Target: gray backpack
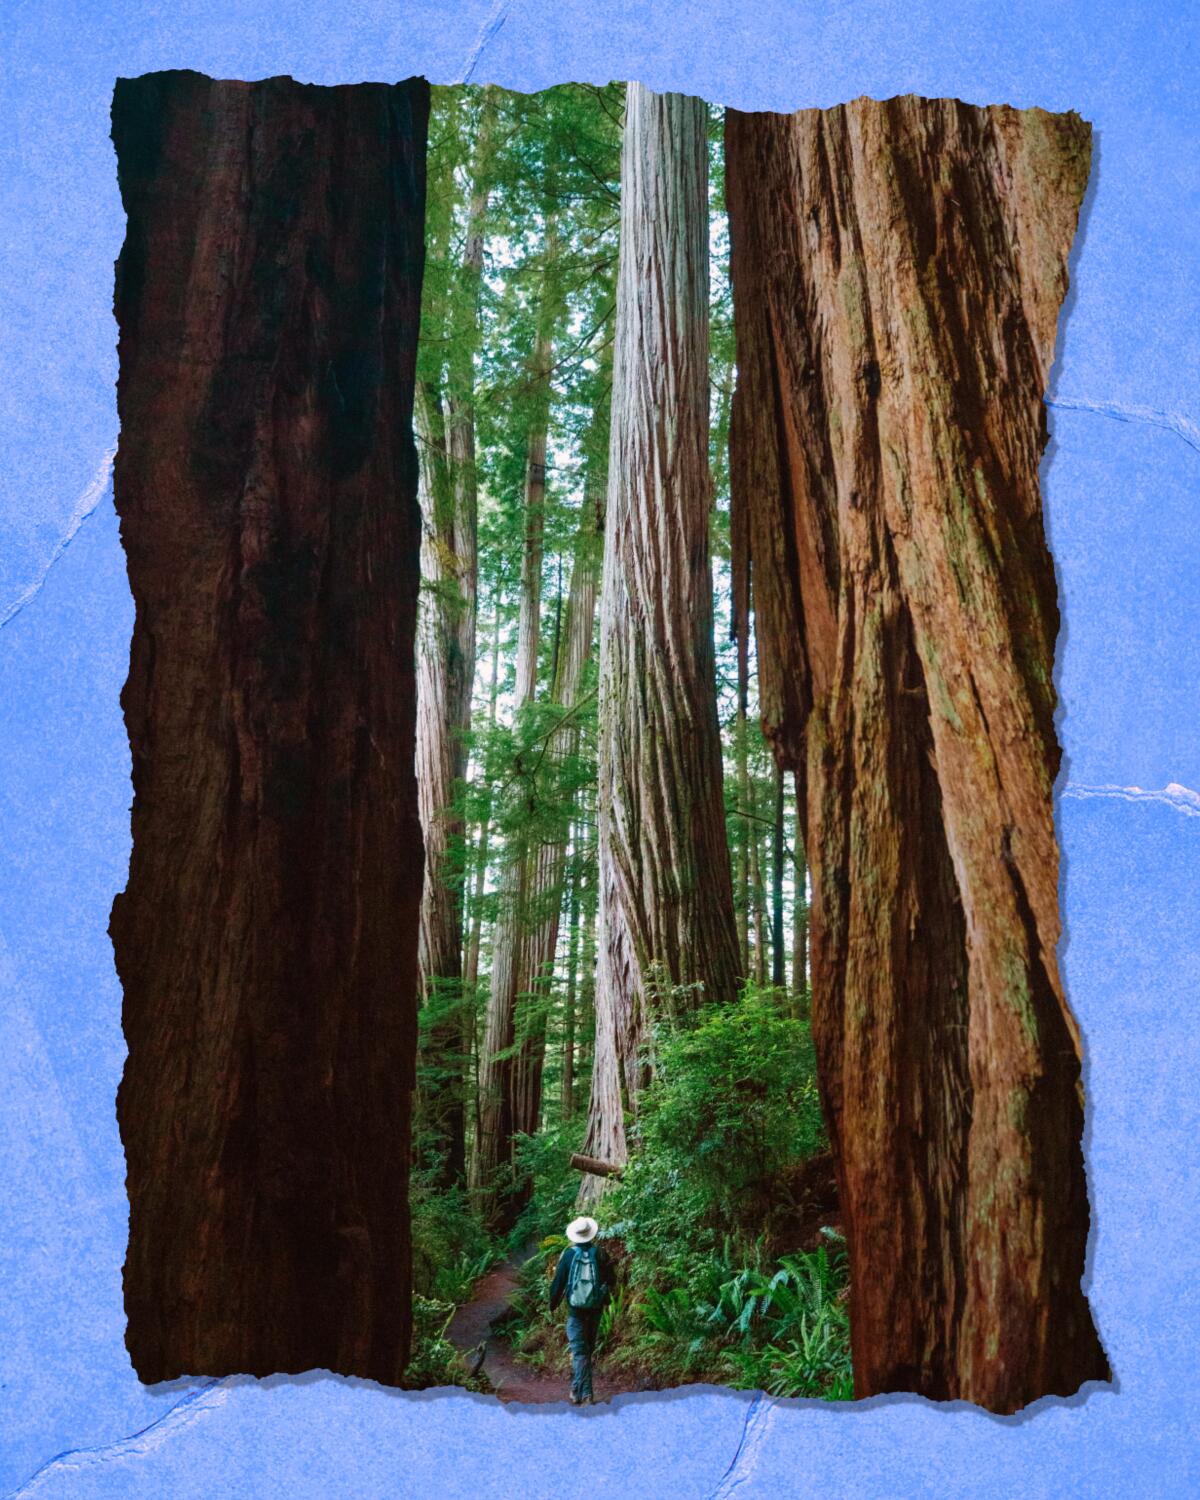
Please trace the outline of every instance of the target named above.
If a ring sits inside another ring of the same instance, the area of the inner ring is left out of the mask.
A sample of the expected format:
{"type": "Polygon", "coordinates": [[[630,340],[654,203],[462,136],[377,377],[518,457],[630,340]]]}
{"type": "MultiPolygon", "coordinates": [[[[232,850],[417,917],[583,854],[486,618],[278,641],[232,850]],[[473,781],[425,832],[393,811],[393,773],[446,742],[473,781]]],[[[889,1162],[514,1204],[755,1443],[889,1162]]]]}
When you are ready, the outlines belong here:
{"type": "Polygon", "coordinates": [[[578,1310],[597,1309],[602,1305],[603,1291],[599,1277],[596,1247],[591,1245],[576,1248],[569,1274],[567,1300],[569,1307],[578,1310]]]}

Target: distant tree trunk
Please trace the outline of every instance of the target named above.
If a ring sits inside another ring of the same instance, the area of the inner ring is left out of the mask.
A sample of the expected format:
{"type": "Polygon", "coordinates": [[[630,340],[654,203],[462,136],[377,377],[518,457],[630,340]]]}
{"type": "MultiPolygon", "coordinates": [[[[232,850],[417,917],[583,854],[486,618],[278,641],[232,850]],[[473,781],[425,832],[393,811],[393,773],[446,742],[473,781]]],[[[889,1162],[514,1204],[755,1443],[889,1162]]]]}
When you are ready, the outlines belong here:
{"type": "MultiPolygon", "coordinates": [[[[545,1047],[546,1023],[560,925],[570,819],[574,811],[573,797],[562,809],[564,836],[551,838],[529,852],[528,897],[529,923],[521,954],[522,964],[518,993],[530,996],[533,1011],[517,1061],[514,1129],[531,1134],[538,1128],[545,1047]]],[[[547,758],[560,766],[578,753],[580,739],[579,706],[584,673],[593,651],[601,556],[600,545],[604,522],[606,474],[602,464],[589,472],[577,530],[569,589],[550,700],[565,711],[562,724],[546,746],[547,758]]],[[[607,426],[607,414],[600,410],[593,419],[601,427],[607,426]]]]}
{"type": "Polygon", "coordinates": [[[769,937],[767,932],[765,891],[760,850],[761,824],[757,801],[757,789],[753,776],[747,776],[748,814],[747,823],[749,838],[749,881],[754,923],[754,942],[752,954],[751,972],[756,985],[765,986],[767,979],[767,956],[769,937]]]}
{"type": "Polygon", "coordinates": [[[1047,434],[1042,402],[1091,144],[1079,117],[909,97],[785,115],[728,113],[726,139],[739,383],[732,423],[735,529],[752,555],[762,710],[780,762],[804,773],[808,855],[813,871],[811,946],[814,1033],[849,1245],[855,1393],[911,1390],[1007,1412],[1108,1373],[1080,1285],[1087,1233],[1078,1030],[1063,995],[1056,959],[1059,925],[1052,789],[1058,763],[1051,668],[1058,615],[1053,569],[1044,538],[1037,473],[1047,434]]]}
{"type": "Polygon", "coordinates": [[[735,750],[738,794],[736,894],[735,906],[739,940],[740,968],[743,976],[751,973],[750,921],[751,900],[750,889],[750,841],[754,834],[750,820],[750,795],[748,749],[748,693],[749,689],[748,636],[744,628],[737,632],[737,715],[735,723],[735,750]]]}
{"type": "Polygon", "coordinates": [[[461,578],[463,560],[455,551],[454,487],[446,446],[445,416],[440,391],[431,382],[417,381],[415,418],[420,464],[419,498],[422,516],[421,568],[423,585],[418,617],[416,774],[426,862],[420,915],[418,962],[423,1007],[418,1122],[433,1138],[440,1161],[439,1181],[447,1185],[461,1179],[465,1170],[463,1058],[461,871],[454,868],[464,828],[454,809],[455,789],[464,772],[462,707],[457,636],[462,605],[461,578]]]}
{"type": "Polygon", "coordinates": [[[795,779],[796,801],[796,822],[794,856],[795,897],[793,911],[793,987],[798,1005],[802,1005],[808,982],[807,947],[808,917],[807,878],[807,866],[804,848],[805,829],[802,787],[799,776],[795,779]]]}
{"type": "Polygon", "coordinates": [[[427,84],[317,88],[280,77],[247,85],[176,70],[116,83],[112,130],[128,227],[117,270],[120,444],[113,485],[137,613],[124,704],[132,754],[134,795],[129,880],[110,919],[129,1053],[117,1100],[131,1203],[125,1275],[128,1348],[141,1381],[324,1369],[397,1385],[407,1364],[410,1329],[409,1161],[422,857],[413,761],[419,521],[412,411],[423,258],[427,84]]]}
{"type": "Polygon", "coordinates": [[[574,1113],[575,1050],[576,1046],[576,1007],[580,954],[580,889],[582,877],[579,858],[577,830],[573,850],[573,867],[570,882],[569,905],[569,927],[566,992],[564,1003],[564,1033],[561,1102],[562,1119],[569,1119],[574,1113]]]}
{"type": "MultiPolygon", "coordinates": [[[[509,840],[493,944],[490,990],[480,1069],[478,1134],[471,1170],[471,1186],[482,1214],[493,1226],[502,1222],[501,1173],[511,1162],[511,1141],[516,1125],[516,1066],[513,1051],[531,875],[525,832],[509,840]]],[[[552,333],[558,308],[550,283],[552,255],[548,250],[538,332],[530,370],[536,395],[527,440],[521,592],[519,609],[515,693],[517,718],[536,696],[544,535],[545,474],[553,345],[552,333]]],[[[554,244],[553,223],[547,227],[547,245],[554,244]]]]}
{"type": "MultiPolygon", "coordinates": [[[[465,985],[472,994],[478,982],[478,971],[482,931],[482,919],[489,851],[491,815],[491,790],[484,772],[484,804],[480,822],[479,840],[475,856],[474,884],[471,900],[471,915],[464,976],[465,985]]],[[[499,678],[498,674],[500,638],[499,607],[494,628],[489,685],[489,728],[495,728],[499,678]]]]}
{"type": "Polygon", "coordinates": [[[581,857],[582,865],[580,883],[580,951],[579,980],[576,1006],[575,1097],[578,1104],[580,1096],[580,1081],[590,1077],[594,1054],[595,1016],[595,988],[597,921],[597,846],[593,836],[584,842],[581,857]]]}
{"type": "Polygon", "coordinates": [[[444,1185],[463,1180],[466,1162],[464,1065],[468,1042],[463,991],[462,847],[466,829],[456,801],[466,773],[476,650],[477,512],[473,357],[479,341],[479,304],[494,106],[488,91],[475,149],[457,312],[466,326],[445,325],[449,335],[445,406],[438,389],[426,383],[417,398],[418,428],[422,449],[422,598],[418,642],[417,776],[426,859],[420,926],[419,963],[424,1005],[436,1013],[425,1037],[423,1065],[431,1076],[421,1114],[432,1134],[441,1160],[440,1179],[444,1185]]]}
{"type": "Polygon", "coordinates": [[[773,947],[772,984],[781,990],[786,984],[786,972],[784,926],[784,867],[785,851],[784,828],[784,771],[777,766],[773,831],[772,866],[772,933],[773,947]]]}
{"type": "MultiPolygon", "coordinates": [[[[703,998],[720,1001],[736,995],[740,967],[722,793],[722,768],[716,707],[712,592],[708,542],[712,489],[708,461],[708,226],[706,112],[702,101],[628,85],[622,154],[621,225],[600,653],[600,963],[596,1004],[596,1048],[586,1154],[619,1163],[626,1159],[621,1090],[634,1102],[641,1083],[639,1053],[654,1011],[700,998],[676,986],[703,985],[703,998]]],[[[581,1196],[594,1196],[602,1180],[585,1176],[581,1196]]]]}

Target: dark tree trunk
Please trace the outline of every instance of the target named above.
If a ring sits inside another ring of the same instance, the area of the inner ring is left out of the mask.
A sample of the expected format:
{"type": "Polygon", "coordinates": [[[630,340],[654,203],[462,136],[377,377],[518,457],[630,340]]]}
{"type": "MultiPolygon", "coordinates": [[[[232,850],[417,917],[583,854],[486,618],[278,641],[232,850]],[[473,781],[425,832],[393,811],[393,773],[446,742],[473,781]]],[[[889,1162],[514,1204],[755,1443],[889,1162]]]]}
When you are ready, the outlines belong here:
{"type": "Polygon", "coordinates": [[[728,113],[726,138],[739,378],[731,446],[742,572],[751,556],[765,727],[783,764],[804,771],[808,855],[812,868],[811,952],[814,1031],[851,1257],[851,1318],[857,1395],[907,1389],[1009,1412],[1047,1393],[1067,1394],[1108,1371],[1080,1285],[1087,1232],[1078,1035],[1058,978],[1057,856],[1050,794],[1058,764],[1051,671],[1058,618],[1054,575],[1044,536],[1037,473],[1047,434],[1042,402],[1090,151],[1089,129],[1078,117],[907,98],[783,116],[728,113]]]}
{"type": "Polygon", "coordinates": [[[315,88],[279,78],[249,85],[175,71],[117,83],[112,119],[128,233],[117,267],[121,441],[113,484],[137,615],[123,701],[133,760],[133,846],[127,889],[115,899],[111,925],[129,1054],[117,1101],[132,1212],[125,1275],[128,1347],[140,1379],[326,1369],[398,1384],[410,1339],[409,1118],[415,1047],[416,936],[423,867],[414,773],[414,638],[418,577],[417,465],[411,425],[422,266],[427,85],[315,88]]]}

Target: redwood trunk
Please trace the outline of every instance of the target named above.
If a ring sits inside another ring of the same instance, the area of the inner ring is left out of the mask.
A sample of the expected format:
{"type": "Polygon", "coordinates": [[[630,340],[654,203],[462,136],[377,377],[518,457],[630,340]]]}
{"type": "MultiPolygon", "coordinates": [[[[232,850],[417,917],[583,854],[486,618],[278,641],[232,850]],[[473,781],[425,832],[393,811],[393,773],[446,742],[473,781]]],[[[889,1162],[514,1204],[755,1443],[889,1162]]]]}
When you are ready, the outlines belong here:
{"type": "Polygon", "coordinates": [[[1055,952],[1060,932],[1051,788],[1058,765],[1051,672],[1058,619],[1054,573],[1044,537],[1037,472],[1047,436],[1042,402],[1090,151],[1089,129],[1078,117],[908,98],[779,116],[728,113],[726,139],[739,381],[731,443],[740,571],[752,560],[762,698],[767,730],[782,764],[801,771],[813,892],[810,934],[814,1032],[850,1250],[853,1353],[857,1395],[906,1389],[1010,1412],[1046,1393],[1068,1393],[1108,1372],[1080,1286],[1087,1232],[1078,1033],[1062,992],[1055,952]]]}
{"type": "Polygon", "coordinates": [[[422,266],[427,87],[423,82],[324,89],[278,79],[247,85],[175,71],[117,83],[112,126],[129,229],[117,268],[121,437],[114,488],[137,613],[124,704],[133,762],[132,861],[110,921],[129,1052],[118,1100],[131,1212],[125,1279],[128,1348],[140,1379],[322,1369],[399,1383],[410,1339],[409,1119],[415,1048],[416,933],[423,866],[415,787],[413,655],[420,537],[411,421],[422,266]]]}
{"type": "Polygon", "coordinates": [[[460,531],[455,483],[447,450],[446,419],[439,389],[430,382],[419,382],[414,406],[420,458],[421,562],[422,590],[418,617],[416,771],[425,860],[418,943],[418,968],[423,1009],[419,1119],[433,1140],[442,1184],[460,1181],[465,1171],[465,1136],[463,1088],[462,917],[461,871],[454,868],[463,837],[463,823],[454,801],[466,768],[466,734],[469,729],[471,679],[466,676],[467,657],[462,637],[468,634],[472,667],[474,650],[474,521],[469,528],[469,550],[460,531]]]}
{"type": "MultiPolygon", "coordinates": [[[[712,593],[708,540],[712,491],[708,460],[708,223],[706,113],[701,101],[674,94],[656,95],[633,83],[627,89],[621,184],[621,229],[601,627],[599,714],[600,960],[596,1005],[596,1052],[586,1154],[621,1164],[626,1158],[621,1094],[633,1101],[642,1082],[639,1052],[656,1011],[735,997],[740,966],[722,793],[722,768],[716,707],[712,593]]],[[[600,1180],[585,1177],[583,1198],[598,1191],[600,1180]]]]}

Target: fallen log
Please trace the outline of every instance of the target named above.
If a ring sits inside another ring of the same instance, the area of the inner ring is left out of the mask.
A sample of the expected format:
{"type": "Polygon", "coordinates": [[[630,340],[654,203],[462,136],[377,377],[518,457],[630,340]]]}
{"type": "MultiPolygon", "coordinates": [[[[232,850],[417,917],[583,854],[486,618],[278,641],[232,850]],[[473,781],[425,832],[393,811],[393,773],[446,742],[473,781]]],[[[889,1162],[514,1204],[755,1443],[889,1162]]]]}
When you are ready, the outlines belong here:
{"type": "Polygon", "coordinates": [[[569,1159],[569,1165],[580,1172],[605,1177],[620,1179],[623,1174],[623,1166],[578,1153],[573,1153],[569,1159]]]}

